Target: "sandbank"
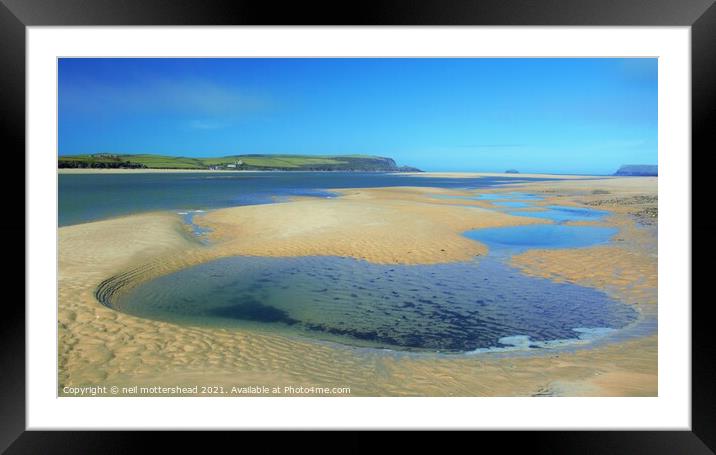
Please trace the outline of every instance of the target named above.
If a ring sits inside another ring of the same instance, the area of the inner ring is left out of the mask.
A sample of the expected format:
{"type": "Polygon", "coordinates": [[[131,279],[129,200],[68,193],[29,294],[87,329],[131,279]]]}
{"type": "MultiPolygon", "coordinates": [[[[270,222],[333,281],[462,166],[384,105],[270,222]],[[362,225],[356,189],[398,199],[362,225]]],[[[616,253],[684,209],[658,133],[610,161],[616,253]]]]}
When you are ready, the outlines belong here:
{"type": "Polygon", "coordinates": [[[498,177],[509,178],[517,180],[524,178],[543,178],[565,180],[576,180],[609,179],[615,177],[607,176],[585,175],[560,174],[526,173],[525,174],[478,172],[409,172],[402,175],[406,175],[424,177],[438,177],[461,178],[475,178],[498,177]]]}
{"type": "MultiPolygon", "coordinates": [[[[300,198],[285,203],[220,209],[195,217],[195,222],[213,230],[209,247],[194,240],[177,214],[149,213],[59,228],[59,273],[58,332],[59,395],[65,386],[95,385],[118,386],[149,385],[297,386],[350,387],[352,396],[657,396],[657,335],[650,335],[573,351],[548,351],[541,355],[463,355],[457,356],[417,355],[358,348],[248,331],[183,326],[139,318],[102,306],[94,295],[99,285],[111,277],[125,277],[126,282],[136,282],[220,257],[240,254],[270,256],[325,255],[347,256],[379,263],[437,263],[474,258],[488,252],[485,246],[462,237],[461,232],[474,228],[546,222],[535,218],[511,216],[486,209],[481,201],[437,199],[433,194],[465,194],[460,191],[418,188],[341,189],[342,197],[327,199],[300,198]]],[[[656,194],[656,180],[612,178],[599,180],[542,182],[518,185],[521,191],[539,192],[547,197],[543,203],[579,204],[606,200],[600,207],[616,213],[603,222],[620,228],[619,241],[587,250],[532,250],[512,259],[514,264],[529,273],[598,287],[631,304],[656,306],[656,227],[640,226],[631,213],[635,207],[618,203],[637,194],[656,194]],[[592,194],[595,188],[609,193],[592,194]]],[[[516,191],[512,187],[489,191],[516,191]]]]}

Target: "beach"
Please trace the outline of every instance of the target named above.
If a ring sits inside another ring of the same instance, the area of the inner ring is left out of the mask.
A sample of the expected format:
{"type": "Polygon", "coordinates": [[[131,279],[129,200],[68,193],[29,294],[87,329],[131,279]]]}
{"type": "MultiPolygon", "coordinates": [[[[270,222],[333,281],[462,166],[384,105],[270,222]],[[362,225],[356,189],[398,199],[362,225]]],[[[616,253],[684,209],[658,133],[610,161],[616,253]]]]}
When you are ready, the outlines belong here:
{"type": "MultiPolygon", "coordinates": [[[[194,215],[193,222],[209,230],[208,243],[199,242],[177,213],[158,211],[59,227],[59,274],[58,331],[59,395],[66,395],[65,388],[91,385],[126,386],[269,386],[350,387],[350,396],[657,396],[657,334],[651,333],[588,346],[534,353],[459,355],[420,354],[353,347],[295,337],[231,329],[181,325],[136,317],[101,304],[97,297],[98,288],[105,289],[109,300],[148,280],[212,260],[239,255],[268,257],[333,256],[354,258],[376,264],[437,264],[478,259],[488,254],[488,246],[463,236],[465,231],[483,228],[545,224],[548,220],[496,211],[489,200],[452,200],[476,191],[422,187],[335,189],[337,197],[323,198],[297,196],[278,203],[222,208],[194,215]]],[[[510,264],[526,274],[598,289],[650,315],[657,312],[656,178],[640,177],[549,176],[554,181],[518,182],[527,175],[513,174],[517,182],[478,191],[482,193],[524,192],[538,194],[545,199],[538,204],[598,208],[612,213],[606,219],[571,224],[615,227],[619,232],[608,245],[562,250],[534,249],[512,256],[510,264]]],[[[495,174],[448,175],[452,177],[489,177],[495,174]]]]}

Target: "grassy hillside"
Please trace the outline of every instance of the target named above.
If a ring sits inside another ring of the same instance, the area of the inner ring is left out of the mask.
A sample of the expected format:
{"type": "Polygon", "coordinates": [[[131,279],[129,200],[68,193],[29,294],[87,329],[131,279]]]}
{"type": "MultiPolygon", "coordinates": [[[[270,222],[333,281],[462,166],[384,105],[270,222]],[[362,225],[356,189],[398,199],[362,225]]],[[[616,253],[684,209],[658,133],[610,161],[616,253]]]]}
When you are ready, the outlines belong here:
{"type": "Polygon", "coordinates": [[[60,156],[58,160],[58,167],[63,168],[138,168],[161,169],[209,169],[213,168],[219,170],[229,169],[252,170],[310,170],[333,171],[417,171],[417,169],[408,167],[398,167],[394,161],[390,158],[367,155],[338,155],[334,156],[320,155],[264,155],[258,154],[240,155],[212,158],[194,158],[144,154],[131,155],[127,154],[107,154],[103,154],[60,156]]]}

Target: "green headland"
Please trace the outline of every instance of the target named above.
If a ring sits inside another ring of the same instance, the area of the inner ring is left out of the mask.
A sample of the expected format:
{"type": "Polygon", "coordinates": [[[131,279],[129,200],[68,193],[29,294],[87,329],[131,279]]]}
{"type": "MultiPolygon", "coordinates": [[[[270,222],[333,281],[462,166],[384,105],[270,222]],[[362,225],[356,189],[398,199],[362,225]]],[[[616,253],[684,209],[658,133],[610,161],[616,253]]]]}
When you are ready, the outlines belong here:
{"type": "Polygon", "coordinates": [[[212,158],[179,157],[150,154],[125,154],[97,153],[78,155],[63,155],[58,158],[58,168],[121,168],[134,169],[138,168],[159,169],[241,170],[319,171],[419,172],[419,169],[408,166],[398,166],[392,158],[368,155],[282,155],[256,154],[236,155],[212,158]]]}

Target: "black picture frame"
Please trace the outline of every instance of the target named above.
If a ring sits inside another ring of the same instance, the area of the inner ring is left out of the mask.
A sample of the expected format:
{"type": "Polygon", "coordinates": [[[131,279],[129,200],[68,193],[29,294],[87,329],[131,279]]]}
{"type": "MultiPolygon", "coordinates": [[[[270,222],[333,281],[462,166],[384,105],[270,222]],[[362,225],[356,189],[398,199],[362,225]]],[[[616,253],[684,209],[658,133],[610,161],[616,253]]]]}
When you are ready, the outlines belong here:
{"type": "MultiPolygon", "coordinates": [[[[27,26],[252,25],[428,25],[455,26],[475,25],[566,26],[690,26],[692,35],[692,148],[704,156],[712,145],[708,134],[716,123],[716,9],[713,0],[563,0],[541,1],[517,0],[476,0],[407,2],[398,0],[326,5],[301,2],[285,2],[279,6],[271,2],[235,0],[183,1],[160,0],[0,0],[0,99],[4,152],[17,156],[25,151],[25,34],[27,26]]],[[[531,453],[661,453],[704,454],[716,452],[716,347],[708,314],[711,300],[692,301],[692,431],[581,431],[521,432],[517,438],[494,432],[480,434],[480,445],[487,448],[496,440],[508,451],[517,444],[529,446],[531,453]]],[[[137,433],[97,432],[59,432],[25,431],[25,311],[17,300],[4,302],[0,348],[0,449],[12,453],[96,453],[111,447],[111,453],[121,453],[137,447],[137,433]]],[[[692,167],[692,195],[708,194],[707,168],[692,167]]],[[[699,223],[691,221],[692,233],[712,231],[716,224],[701,213],[699,223]]],[[[174,433],[170,438],[187,448],[198,442],[193,436],[174,433]]],[[[713,248],[712,242],[702,242],[698,252],[707,258],[713,248]]],[[[350,436],[345,445],[353,450],[368,449],[360,443],[350,444],[357,436],[350,436]]],[[[692,276],[705,278],[710,269],[692,267],[692,276]]],[[[17,193],[17,185],[4,180],[7,194],[17,193]]],[[[20,226],[4,229],[7,235],[19,236],[20,226]]],[[[223,437],[214,434],[212,444],[221,444],[223,437]]]]}

